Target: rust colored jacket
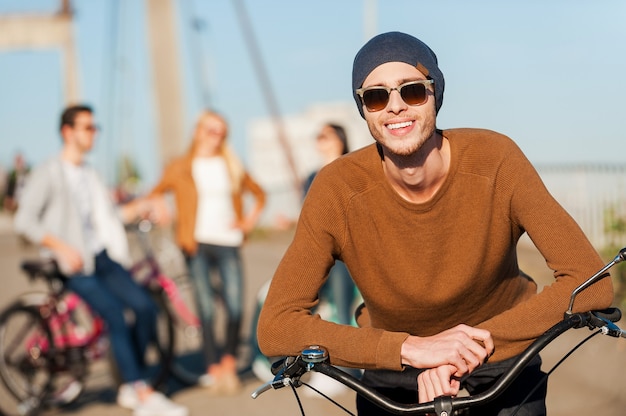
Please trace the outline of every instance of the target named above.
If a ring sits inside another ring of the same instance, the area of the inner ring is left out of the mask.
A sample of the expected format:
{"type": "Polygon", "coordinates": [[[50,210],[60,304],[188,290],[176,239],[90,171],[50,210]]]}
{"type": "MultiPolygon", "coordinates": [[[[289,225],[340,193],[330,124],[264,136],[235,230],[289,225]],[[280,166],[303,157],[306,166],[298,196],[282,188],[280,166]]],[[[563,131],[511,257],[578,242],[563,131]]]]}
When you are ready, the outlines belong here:
{"type": "MultiPolygon", "coordinates": [[[[149,196],[161,195],[168,192],[173,192],[177,209],[177,217],[175,225],[175,233],[177,244],[187,254],[195,254],[197,246],[194,236],[195,225],[198,202],[198,194],[192,174],[192,165],[193,157],[189,154],[173,160],[165,169],[160,181],[150,192],[149,196]]],[[[246,171],[239,192],[233,192],[232,197],[233,206],[237,220],[242,220],[244,216],[243,196],[244,192],[252,192],[257,204],[261,209],[265,204],[265,193],[246,171]]]]}

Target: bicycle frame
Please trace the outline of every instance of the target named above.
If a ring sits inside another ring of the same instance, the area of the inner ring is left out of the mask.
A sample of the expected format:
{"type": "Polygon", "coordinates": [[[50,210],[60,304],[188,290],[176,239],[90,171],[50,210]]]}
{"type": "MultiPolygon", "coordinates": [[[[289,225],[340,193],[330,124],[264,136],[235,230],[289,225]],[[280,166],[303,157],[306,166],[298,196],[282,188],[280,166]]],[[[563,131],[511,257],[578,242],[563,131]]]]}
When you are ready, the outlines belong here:
{"type": "Polygon", "coordinates": [[[133,265],[129,271],[135,276],[139,276],[143,270],[148,270],[140,280],[142,285],[147,286],[153,283],[162,288],[169,299],[177,316],[187,325],[196,328],[200,328],[200,322],[197,316],[191,311],[182,297],[173,279],[163,274],[149,243],[147,240],[147,235],[152,228],[152,223],[148,220],[143,220],[132,229],[137,232],[142,250],[144,254],[144,258],[133,265]]]}
{"type": "MultiPolygon", "coordinates": [[[[103,320],[92,312],[91,308],[75,293],[65,291],[62,282],[57,278],[48,277],[43,279],[48,283],[49,289],[47,293],[34,292],[22,296],[22,302],[27,305],[37,306],[39,314],[46,322],[51,334],[54,347],[62,351],[74,348],[84,348],[90,350],[91,357],[96,358],[103,356],[105,351],[92,348],[105,333],[105,325],[103,320]],[[82,309],[89,317],[93,325],[88,330],[77,324],[74,317],[82,309]]],[[[47,337],[40,333],[33,333],[30,337],[24,340],[24,347],[28,350],[36,348],[43,353],[47,353],[50,347],[47,337]]],[[[30,279],[35,279],[38,274],[53,276],[53,269],[45,271],[42,269],[34,274],[29,273],[30,279]]]]}
{"type": "MultiPolygon", "coordinates": [[[[77,295],[73,293],[69,293],[55,305],[49,304],[45,306],[45,310],[40,310],[41,315],[45,318],[51,330],[55,347],[60,348],[85,347],[91,345],[104,334],[104,323],[102,319],[93,314],[91,310],[85,302],[77,295]],[[77,326],[73,319],[73,314],[80,305],[84,305],[93,319],[93,327],[90,332],[85,332],[84,328],[77,326]]],[[[48,346],[39,344],[42,349],[47,350],[48,346]]]]}
{"type": "MultiPolygon", "coordinates": [[[[1,315],[3,356],[0,377],[17,403],[19,414],[36,413],[44,405],[62,406],[76,400],[84,389],[84,381],[89,372],[91,362],[108,355],[109,345],[105,323],[78,294],[65,289],[66,276],[62,275],[53,259],[22,261],[21,268],[31,280],[42,279],[48,286],[47,292],[32,292],[22,295],[4,310],[1,315]],[[35,384],[32,379],[33,373],[38,376],[35,384]]],[[[149,380],[155,387],[161,385],[169,375],[174,345],[173,322],[169,309],[165,308],[158,313],[163,325],[157,325],[159,334],[151,345],[157,352],[146,350],[146,365],[158,367],[156,371],[150,371],[149,380]]],[[[164,291],[155,291],[155,285],[150,285],[149,290],[160,307],[164,291]]]]}

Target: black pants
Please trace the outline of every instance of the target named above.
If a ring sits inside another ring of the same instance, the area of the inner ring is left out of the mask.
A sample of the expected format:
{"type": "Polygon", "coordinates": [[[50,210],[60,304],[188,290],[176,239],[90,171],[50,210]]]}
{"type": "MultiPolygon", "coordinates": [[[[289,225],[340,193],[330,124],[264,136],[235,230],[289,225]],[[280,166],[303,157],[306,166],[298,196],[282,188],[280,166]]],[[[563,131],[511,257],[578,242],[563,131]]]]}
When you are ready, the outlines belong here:
{"type": "MultiPolygon", "coordinates": [[[[470,408],[469,412],[465,411],[462,415],[499,416],[508,416],[517,411],[516,416],[546,416],[545,400],[547,392],[547,381],[545,373],[541,371],[541,359],[536,357],[503,393],[494,400],[483,406],[470,408]],[[518,409],[519,405],[526,397],[530,391],[540,385],[526,402],[518,409]]],[[[400,372],[385,370],[365,370],[363,377],[363,382],[396,402],[407,404],[413,404],[418,402],[417,384],[417,376],[422,370],[407,367],[404,371],[400,372]]],[[[501,375],[512,365],[516,358],[511,359],[496,363],[488,363],[478,368],[468,377],[462,380],[462,386],[472,395],[483,392],[493,385],[501,375]]],[[[391,415],[361,396],[357,396],[357,408],[359,416],[378,416],[391,415]]]]}

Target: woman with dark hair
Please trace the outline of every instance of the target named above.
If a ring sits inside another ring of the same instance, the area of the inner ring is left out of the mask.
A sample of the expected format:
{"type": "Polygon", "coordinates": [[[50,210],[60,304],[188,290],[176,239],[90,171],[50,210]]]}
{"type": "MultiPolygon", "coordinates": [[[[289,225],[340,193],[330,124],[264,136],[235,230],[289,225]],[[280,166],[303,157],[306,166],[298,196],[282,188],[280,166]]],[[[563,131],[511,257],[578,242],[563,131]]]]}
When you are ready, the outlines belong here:
{"type": "MultiPolygon", "coordinates": [[[[329,272],[329,277],[327,282],[322,289],[321,297],[329,300],[335,306],[337,322],[343,324],[351,324],[354,310],[353,306],[358,293],[348,270],[344,263],[338,260],[329,272]]],[[[321,129],[316,139],[316,147],[323,159],[324,165],[328,164],[349,152],[349,148],[347,136],[345,129],[340,125],[332,123],[327,123],[321,129]]],[[[314,171],[307,178],[303,186],[305,196],[318,171],[314,171]]]]}
{"type": "MultiPolygon", "coordinates": [[[[331,123],[327,123],[322,128],[316,139],[316,147],[323,159],[323,164],[325,165],[333,161],[339,157],[349,152],[349,148],[346,131],[342,126],[331,123]]],[[[308,176],[303,185],[304,194],[306,194],[314,178],[318,171],[316,170],[308,176]]]]}

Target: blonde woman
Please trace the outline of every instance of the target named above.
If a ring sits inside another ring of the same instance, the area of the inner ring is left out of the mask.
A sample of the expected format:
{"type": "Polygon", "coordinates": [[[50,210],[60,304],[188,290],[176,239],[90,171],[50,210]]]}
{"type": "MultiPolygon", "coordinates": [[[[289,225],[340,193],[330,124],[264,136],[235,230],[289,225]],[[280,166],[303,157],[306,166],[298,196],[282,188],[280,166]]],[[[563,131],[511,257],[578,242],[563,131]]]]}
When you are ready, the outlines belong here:
{"type": "Polygon", "coordinates": [[[242,318],[243,288],[243,275],[240,248],[247,234],[255,227],[265,203],[265,193],[250,176],[227,144],[228,126],[223,116],[211,111],[205,111],[199,116],[189,151],[167,166],[160,181],[149,195],[153,197],[172,191],[176,205],[177,217],[175,224],[175,231],[177,243],[185,255],[190,275],[194,284],[199,315],[202,325],[204,358],[206,362],[206,376],[200,380],[216,394],[233,394],[240,390],[241,385],[237,375],[237,348],[239,343],[242,318]],[[217,269],[221,282],[218,288],[226,310],[225,345],[218,347],[214,333],[215,297],[217,289],[211,285],[210,272],[217,269]],[[248,212],[244,212],[243,195],[250,191],[256,202],[248,212]]]}

